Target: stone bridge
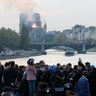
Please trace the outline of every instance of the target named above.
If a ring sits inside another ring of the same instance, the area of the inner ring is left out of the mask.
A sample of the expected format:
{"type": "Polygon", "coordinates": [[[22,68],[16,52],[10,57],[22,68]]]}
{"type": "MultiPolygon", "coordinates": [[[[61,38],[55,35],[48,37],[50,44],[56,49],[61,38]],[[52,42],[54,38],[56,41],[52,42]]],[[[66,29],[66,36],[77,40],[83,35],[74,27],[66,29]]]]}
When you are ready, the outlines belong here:
{"type": "MultiPolygon", "coordinates": [[[[70,44],[56,43],[31,43],[30,46],[32,49],[42,50],[43,51],[50,48],[58,46],[65,46],[73,49],[77,51],[77,52],[81,52],[83,50],[83,46],[84,44],[79,44],[81,45],[75,44],[70,44]]],[[[86,51],[89,49],[96,47],[96,44],[85,44],[85,52],[86,51]]]]}

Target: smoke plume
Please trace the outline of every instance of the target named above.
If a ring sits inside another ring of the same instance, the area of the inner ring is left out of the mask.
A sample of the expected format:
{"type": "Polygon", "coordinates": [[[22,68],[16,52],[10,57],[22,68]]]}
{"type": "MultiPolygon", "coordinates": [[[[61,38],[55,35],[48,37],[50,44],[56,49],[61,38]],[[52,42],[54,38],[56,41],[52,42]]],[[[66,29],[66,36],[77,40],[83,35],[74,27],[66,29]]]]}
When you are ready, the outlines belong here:
{"type": "Polygon", "coordinates": [[[36,0],[35,1],[33,0],[0,0],[0,5],[2,5],[4,9],[10,10],[10,9],[14,8],[20,12],[31,12],[35,9],[34,8],[37,4],[36,5],[36,0]]]}

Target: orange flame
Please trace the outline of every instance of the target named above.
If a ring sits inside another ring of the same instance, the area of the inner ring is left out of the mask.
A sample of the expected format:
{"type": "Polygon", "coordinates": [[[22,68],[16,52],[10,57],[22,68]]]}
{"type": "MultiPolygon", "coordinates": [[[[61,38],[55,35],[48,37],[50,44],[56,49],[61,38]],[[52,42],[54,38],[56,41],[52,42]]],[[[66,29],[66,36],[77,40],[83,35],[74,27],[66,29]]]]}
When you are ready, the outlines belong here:
{"type": "Polygon", "coordinates": [[[32,28],[38,28],[38,26],[34,23],[32,26],[32,28]]]}

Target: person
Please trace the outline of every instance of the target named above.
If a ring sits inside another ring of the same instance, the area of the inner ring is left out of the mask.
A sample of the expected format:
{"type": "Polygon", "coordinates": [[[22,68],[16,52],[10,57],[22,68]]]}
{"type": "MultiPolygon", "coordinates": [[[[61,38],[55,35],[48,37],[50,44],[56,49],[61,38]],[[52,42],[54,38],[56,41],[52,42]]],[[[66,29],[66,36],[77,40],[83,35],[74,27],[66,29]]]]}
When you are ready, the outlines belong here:
{"type": "Polygon", "coordinates": [[[44,66],[45,64],[44,60],[40,60],[39,63],[40,66],[44,66]]]}
{"type": "Polygon", "coordinates": [[[52,83],[51,93],[55,96],[63,96],[64,92],[64,85],[65,81],[64,83],[65,76],[64,69],[63,71],[63,66],[59,66],[61,67],[57,70],[56,71],[54,74],[53,83],[52,81],[53,85],[52,83]]]}
{"type": "Polygon", "coordinates": [[[19,84],[18,88],[15,89],[14,96],[29,96],[29,90],[28,87],[29,89],[28,85],[28,81],[26,79],[26,75],[27,77],[26,72],[26,70],[23,74],[23,75],[20,85],[19,84]]]}
{"type": "Polygon", "coordinates": [[[17,70],[14,66],[15,66],[15,61],[11,61],[10,60],[9,65],[5,70],[4,68],[4,86],[8,86],[15,87],[15,81],[18,75],[18,71],[17,70]]]}
{"type": "Polygon", "coordinates": [[[72,91],[68,90],[66,92],[66,96],[76,96],[76,93],[72,91]]]}
{"type": "Polygon", "coordinates": [[[1,63],[0,61],[0,65],[1,67],[1,63]]]}
{"type": "Polygon", "coordinates": [[[14,93],[15,89],[9,86],[6,86],[2,88],[2,91],[1,96],[14,96],[14,93]]]}
{"type": "Polygon", "coordinates": [[[3,80],[4,81],[3,77],[4,71],[4,66],[2,65],[0,65],[0,96],[2,92],[3,82],[4,84],[3,80]]]}
{"type": "Polygon", "coordinates": [[[96,96],[96,68],[93,68],[89,77],[89,81],[90,87],[91,96],[96,96]]]}
{"type": "Polygon", "coordinates": [[[88,71],[84,71],[83,70],[82,75],[75,85],[74,89],[76,93],[77,96],[90,96],[90,88],[88,79],[88,75],[89,75],[88,71]]]}
{"type": "Polygon", "coordinates": [[[35,82],[36,84],[36,79],[37,71],[34,64],[34,60],[35,59],[31,58],[29,59],[28,59],[27,63],[28,65],[26,67],[26,71],[28,83],[29,89],[29,96],[34,96],[36,90],[36,86],[35,82]]]}
{"type": "Polygon", "coordinates": [[[38,90],[37,94],[34,95],[37,96],[53,96],[48,92],[49,90],[48,89],[49,87],[47,83],[45,82],[40,82],[38,85],[38,90]]]}

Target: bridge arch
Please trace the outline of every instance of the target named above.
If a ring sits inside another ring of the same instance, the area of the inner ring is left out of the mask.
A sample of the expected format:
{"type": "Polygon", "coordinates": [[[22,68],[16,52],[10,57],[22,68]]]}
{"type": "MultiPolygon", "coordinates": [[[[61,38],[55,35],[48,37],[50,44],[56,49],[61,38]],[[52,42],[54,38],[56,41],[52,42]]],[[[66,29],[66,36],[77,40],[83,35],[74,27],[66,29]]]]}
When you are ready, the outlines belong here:
{"type": "MultiPolygon", "coordinates": [[[[31,43],[30,45],[31,49],[43,50],[42,49],[44,50],[49,49],[53,47],[60,46],[65,46],[73,49],[79,52],[82,51],[83,47],[83,44],[79,45],[79,46],[76,44],[70,44],[56,43],[31,43]]],[[[86,52],[88,49],[96,47],[96,44],[85,44],[85,48],[86,52]]]]}
{"type": "Polygon", "coordinates": [[[56,46],[63,46],[63,44],[59,43],[31,43],[30,45],[31,49],[43,50],[42,49],[44,50],[49,49],[56,46]]]}

